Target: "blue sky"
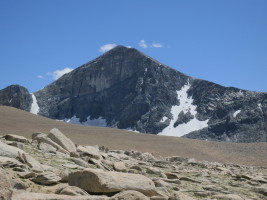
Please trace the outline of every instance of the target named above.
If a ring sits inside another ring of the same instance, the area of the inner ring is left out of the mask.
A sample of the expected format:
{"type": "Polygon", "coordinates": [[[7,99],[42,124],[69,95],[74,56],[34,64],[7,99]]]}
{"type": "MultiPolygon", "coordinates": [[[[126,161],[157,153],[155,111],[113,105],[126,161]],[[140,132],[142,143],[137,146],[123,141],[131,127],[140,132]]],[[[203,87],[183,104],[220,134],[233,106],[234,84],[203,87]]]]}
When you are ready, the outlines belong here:
{"type": "Polygon", "coordinates": [[[0,66],[1,70],[0,89],[12,84],[19,84],[28,88],[30,92],[34,92],[44,87],[62,74],[63,70],[67,71],[77,67],[101,55],[101,47],[108,44],[119,44],[133,47],[163,63],[188,75],[218,83],[225,86],[232,86],[244,89],[267,92],[267,0],[261,0],[145,0],[45,0],[41,1],[31,0],[0,0],[0,66]]]}

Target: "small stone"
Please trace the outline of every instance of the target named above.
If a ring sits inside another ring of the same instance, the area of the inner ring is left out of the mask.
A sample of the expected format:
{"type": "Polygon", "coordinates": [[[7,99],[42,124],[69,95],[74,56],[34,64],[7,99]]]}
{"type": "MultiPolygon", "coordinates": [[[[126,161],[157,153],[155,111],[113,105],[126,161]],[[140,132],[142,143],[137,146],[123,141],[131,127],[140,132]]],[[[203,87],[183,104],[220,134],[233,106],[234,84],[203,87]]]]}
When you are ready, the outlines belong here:
{"type": "Polygon", "coordinates": [[[166,175],[168,179],[179,179],[179,176],[177,174],[173,173],[165,173],[165,175],[166,175]]]}
{"type": "Polygon", "coordinates": [[[49,144],[42,142],[41,141],[38,145],[38,148],[42,151],[46,153],[54,153],[58,150],[56,148],[49,144]]]}
{"type": "Polygon", "coordinates": [[[71,157],[70,160],[74,162],[76,164],[85,168],[89,167],[88,166],[88,163],[83,160],[79,158],[77,158],[71,157]]]}
{"type": "Polygon", "coordinates": [[[60,172],[59,177],[61,178],[60,182],[68,182],[69,175],[69,171],[65,170],[64,170],[60,172]]]}
{"type": "Polygon", "coordinates": [[[89,196],[89,194],[87,192],[80,188],[73,186],[63,186],[65,187],[61,187],[57,189],[55,193],[58,194],[66,195],[77,196],[89,196]]]}
{"type": "Polygon", "coordinates": [[[43,185],[51,185],[56,183],[61,180],[61,178],[53,173],[51,172],[45,172],[43,173],[42,173],[38,175],[34,178],[32,180],[36,183],[43,185]]]}
{"type": "Polygon", "coordinates": [[[242,200],[244,199],[239,196],[240,195],[231,194],[221,194],[212,196],[214,198],[220,200],[242,200]]]}
{"type": "Polygon", "coordinates": [[[76,152],[70,152],[70,157],[79,158],[80,158],[80,154],[79,153],[75,151],[76,152]]]}
{"type": "Polygon", "coordinates": [[[124,162],[114,162],[114,169],[119,172],[126,172],[127,170],[126,166],[124,162]]]}
{"type": "Polygon", "coordinates": [[[151,198],[150,199],[143,194],[137,191],[129,190],[128,191],[124,191],[117,194],[110,199],[113,200],[150,200],[151,198]]]}
{"type": "Polygon", "coordinates": [[[24,178],[26,179],[35,177],[36,175],[36,173],[27,171],[28,172],[22,172],[18,173],[19,177],[24,178]]]}

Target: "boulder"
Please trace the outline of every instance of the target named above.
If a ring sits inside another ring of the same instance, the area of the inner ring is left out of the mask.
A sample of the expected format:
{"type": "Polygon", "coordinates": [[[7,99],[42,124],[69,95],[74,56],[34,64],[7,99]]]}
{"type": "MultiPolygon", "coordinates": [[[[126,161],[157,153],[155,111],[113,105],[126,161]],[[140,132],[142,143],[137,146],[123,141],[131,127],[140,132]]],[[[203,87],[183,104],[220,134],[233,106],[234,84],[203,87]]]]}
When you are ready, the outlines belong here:
{"type": "Polygon", "coordinates": [[[157,194],[155,188],[154,182],[148,178],[142,175],[136,174],[132,174],[117,172],[105,172],[99,169],[90,169],[88,168],[83,171],[73,172],[75,173],[70,173],[69,178],[69,185],[79,187],[90,193],[90,192],[95,193],[108,193],[119,192],[125,190],[135,190],[140,192],[148,196],[152,196],[157,194]]]}
{"type": "Polygon", "coordinates": [[[0,187],[0,199],[3,200],[11,200],[12,191],[11,189],[11,185],[10,181],[5,172],[1,167],[0,170],[0,184],[1,182],[0,187]]]}
{"type": "Polygon", "coordinates": [[[0,156],[8,157],[10,158],[14,158],[18,157],[18,152],[22,153],[26,153],[24,151],[16,147],[11,146],[4,143],[0,141],[0,156]]]}
{"type": "Polygon", "coordinates": [[[19,142],[24,143],[29,143],[30,141],[26,138],[25,137],[11,134],[7,134],[5,137],[6,140],[11,141],[19,142]]]}
{"type": "Polygon", "coordinates": [[[267,197],[267,187],[266,186],[262,186],[260,187],[256,187],[252,189],[253,191],[258,193],[262,194],[267,197]]]}
{"type": "Polygon", "coordinates": [[[114,169],[119,172],[126,172],[127,170],[126,166],[124,162],[114,162],[114,169]]]}
{"type": "Polygon", "coordinates": [[[34,193],[30,192],[20,191],[15,191],[13,197],[12,195],[12,200],[107,200],[111,199],[105,196],[97,196],[91,195],[93,196],[73,196],[69,195],[53,194],[34,193]]]}
{"type": "Polygon", "coordinates": [[[61,171],[59,175],[61,179],[60,182],[68,182],[69,175],[69,171],[65,170],[64,170],[62,171],[61,171]]]}
{"type": "Polygon", "coordinates": [[[149,200],[149,198],[143,194],[137,191],[129,190],[128,191],[124,191],[117,194],[112,197],[111,200],[149,200]]]}
{"type": "Polygon", "coordinates": [[[192,197],[187,195],[187,194],[180,192],[174,192],[173,196],[169,199],[172,200],[194,200],[196,199],[192,197]]]}
{"type": "Polygon", "coordinates": [[[33,178],[32,180],[36,183],[43,185],[51,185],[56,183],[60,181],[61,179],[60,177],[51,172],[46,172],[42,173],[33,178]]]}
{"type": "Polygon", "coordinates": [[[83,160],[79,158],[75,158],[72,157],[68,158],[76,164],[85,168],[87,168],[89,166],[88,163],[83,160]]]}
{"type": "Polygon", "coordinates": [[[18,152],[18,153],[20,160],[21,160],[25,163],[35,172],[42,172],[43,170],[42,166],[36,159],[29,155],[24,152],[25,153],[21,152],[18,152]]]}
{"type": "Polygon", "coordinates": [[[54,127],[51,131],[50,129],[50,134],[48,135],[48,139],[49,138],[56,143],[61,146],[61,147],[69,152],[74,152],[76,151],[76,147],[74,143],[68,138],[59,130],[55,128],[54,127]]]}
{"type": "Polygon", "coordinates": [[[64,186],[59,188],[58,188],[55,193],[57,194],[61,194],[75,196],[89,196],[89,194],[85,191],[82,189],[75,186],[64,186]]]}
{"type": "Polygon", "coordinates": [[[57,149],[51,145],[43,142],[41,142],[38,144],[38,148],[42,151],[46,153],[51,153],[56,152],[57,149]]]}
{"type": "Polygon", "coordinates": [[[19,157],[21,161],[25,163],[30,167],[39,172],[43,171],[43,170],[40,163],[32,157],[26,153],[22,150],[18,148],[12,146],[6,145],[8,144],[2,143],[0,140],[0,156],[8,157],[11,158],[15,158],[19,157]]]}
{"type": "Polygon", "coordinates": [[[101,154],[100,154],[99,150],[98,150],[94,147],[90,146],[86,146],[84,147],[80,145],[77,147],[77,151],[81,153],[80,154],[81,157],[86,156],[91,157],[89,158],[99,159],[101,158],[101,154]]]}
{"type": "Polygon", "coordinates": [[[172,173],[165,173],[165,175],[166,175],[168,179],[179,179],[179,178],[178,174],[172,173]]]}
{"type": "Polygon", "coordinates": [[[44,134],[40,134],[36,136],[33,140],[35,140],[39,142],[39,143],[43,143],[48,144],[54,147],[55,149],[56,147],[56,150],[62,153],[68,154],[69,152],[61,147],[60,145],[53,141],[44,134]]]}
{"type": "Polygon", "coordinates": [[[231,194],[217,194],[219,195],[215,195],[212,197],[218,200],[242,200],[244,199],[239,196],[240,195],[231,194]]]}
{"type": "Polygon", "coordinates": [[[24,150],[24,144],[20,142],[13,142],[8,145],[16,147],[22,150],[24,150]]]}
{"type": "Polygon", "coordinates": [[[36,133],[32,133],[32,140],[35,140],[36,137],[41,136],[47,136],[47,134],[39,132],[34,132],[36,133]]]}

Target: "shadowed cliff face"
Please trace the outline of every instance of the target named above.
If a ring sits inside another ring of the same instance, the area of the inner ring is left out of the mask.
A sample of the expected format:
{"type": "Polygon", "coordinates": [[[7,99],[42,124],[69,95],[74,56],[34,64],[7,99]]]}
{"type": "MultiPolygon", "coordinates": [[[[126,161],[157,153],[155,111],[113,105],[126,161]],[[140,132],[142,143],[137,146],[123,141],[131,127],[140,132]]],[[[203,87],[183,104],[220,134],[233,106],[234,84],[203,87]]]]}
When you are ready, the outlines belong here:
{"type": "Polygon", "coordinates": [[[13,107],[27,111],[30,111],[31,106],[32,102],[32,98],[30,94],[27,89],[21,86],[17,85],[13,85],[9,86],[4,89],[0,90],[0,105],[10,106],[13,107]]]}
{"type": "Polygon", "coordinates": [[[267,111],[267,94],[242,90],[235,88],[228,88],[206,81],[192,78],[158,62],[134,49],[118,46],[92,61],[85,64],[62,77],[35,94],[39,108],[38,114],[51,118],[89,125],[94,125],[114,127],[122,129],[136,130],[140,132],[164,135],[169,135],[211,140],[243,142],[267,141],[266,117],[267,111]]]}

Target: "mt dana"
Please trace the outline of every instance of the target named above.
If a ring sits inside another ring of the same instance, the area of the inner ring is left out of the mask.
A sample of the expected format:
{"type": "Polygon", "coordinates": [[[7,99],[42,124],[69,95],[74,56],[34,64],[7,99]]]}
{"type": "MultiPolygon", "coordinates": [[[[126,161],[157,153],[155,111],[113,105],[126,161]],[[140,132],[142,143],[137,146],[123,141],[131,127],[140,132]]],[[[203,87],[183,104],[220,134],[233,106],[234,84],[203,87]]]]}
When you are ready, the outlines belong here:
{"type": "Polygon", "coordinates": [[[39,91],[30,94],[26,88],[18,85],[12,85],[0,91],[0,105],[11,106],[53,119],[92,126],[104,126],[146,133],[170,136],[179,136],[198,139],[220,141],[243,142],[267,142],[267,93],[249,91],[231,87],[224,87],[215,83],[190,77],[155,60],[133,48],[129,48],[122,46],[117,46],[108,52],[93,60],[73,70],[39,91]]]}

